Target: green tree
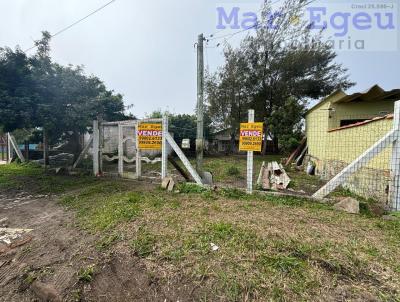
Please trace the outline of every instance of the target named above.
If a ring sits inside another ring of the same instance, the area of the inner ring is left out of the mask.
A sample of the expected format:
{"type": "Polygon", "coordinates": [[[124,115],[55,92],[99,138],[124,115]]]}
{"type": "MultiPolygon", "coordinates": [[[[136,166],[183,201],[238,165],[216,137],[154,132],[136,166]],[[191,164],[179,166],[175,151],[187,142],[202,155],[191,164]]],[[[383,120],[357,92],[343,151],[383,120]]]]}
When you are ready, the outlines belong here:
{"type": "Polygon", "coordinates": [[[63,137],[75,141],[78,148],[78,142],[79,134],[86,132],[91,125],[93,120],[99,117],[106,120],[120,120],[133,117],[125,116],[124,111],[123,96],[107,89],[102,81],[94,76],[86,76],[81,66],[65,66],[52,62],[50,55],[50,44],[51,35],[44,31],[42,39],[36,42],[37,51],[33,56],[29,57],[17,48],[14,52],[8,48],[0,49],[0,124],[6,132],[24,128],[43,128],[52,143],[63,137]]]}
{"type": "Polygon", "coordinates": [[[312,25],[302,21],[302,14],[309,1],[299,0],[285,0],[278,14],[273,12],[270,1],[265,1],[260,20],[255,28],[255,34],[246,36],[238,48],[232,51],[230,45],[226,46],[224,66],[206,82],[210,109],[213,119],[216,123],[220,122],[221,116],[217,109],[226,107],[228,116],[224,117],[225,127],[237,128],[237,118],[246,119],[242,109],[252,107],[256,112],[256,121],[265,121],[265,133],[273,140],[275,151],[291,136],[296,136],[301,128],[302,117],[310,100],[320,98],[329,94],[339,88],[346,89],[355,84],[348,80],[347,69],[335,62],[336,54],[331,47],[322,42],[322,32],[314,33],[311,29],[312,25]],[[242,88],[234,91],[243,91],[246,95],[238,99],[238,92],[232,94],[232,87],[238,85],[242,88]],[[237,67],[236,72],[230,73],[232,63],[237,67]],[[241,56],[242,64],[234,63],[241,56]],[[231,105],[227,107],[229,101],[235,104],[231,105]],[[223,97],[229,98],[227,102],[223,97]]]}

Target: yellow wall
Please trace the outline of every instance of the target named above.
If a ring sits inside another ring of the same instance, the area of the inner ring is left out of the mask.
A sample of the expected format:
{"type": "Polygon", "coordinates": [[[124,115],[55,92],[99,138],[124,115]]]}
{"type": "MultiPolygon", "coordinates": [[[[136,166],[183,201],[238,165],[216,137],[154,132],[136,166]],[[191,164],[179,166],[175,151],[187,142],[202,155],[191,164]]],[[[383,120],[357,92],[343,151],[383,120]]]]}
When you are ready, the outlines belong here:
{"type": "Polygon", "coordinates": [[[322,158],[325,150],[326,146],[327,133],[329,125],[329,114],[330,102],[326,102],[318,108],[308,113],[306,117],[306,133],[308,149],[308,153],[317,158],[322,158]]]}
{"type": "MultiPolygon", "coordinates": [[[[392,120],[384,120],[371,123],[357,127],[330,132],[328,130],[340,127],[340,121],[346,119],[369,119],[378,116],[382,112],[387,112],[392,113],[394,109],[394,102],[390,101],[368,101],[348,103],[334,103],[342,98],[344,94],[340,92],[332,95],[309,111],[306,116],[306,132],[308,148],[308,152],[315,160],[334,159],[347,162],[351,162],[360,155],[370,146],[391,129],[392,125],[392,120]]],[[[388,153],[384,153],[372,162],[372,166],[386,166],[387,163],[388,153]],[[385,159],[381,165],[382,159],[385,159]]]]}
{"type": "Polygon", "coordinates": [[[342,103],[338,103],[330,105],[335,109],[331,114],[331,117],[329,121],[329,129],[340,127],[340,121],[350,119],[369,119],[380,115],[381,112],[393,113],[394,109],[394,101],[363,101],[365,102],[342,103]]]}
{"type": "MultiPolygon", "coordinates": [[[[342,161],[347,163],[351,163],[365,151],[392,129],[393,125],[393,119],[383,119],[360,126],[343,129],[327,133],[326,145],[326,149],[321,159],[342,161]]],[[[389,169],[391,148],[387,148],[382,152],[378,154],[366,167],[377,169],[389,169]]]]}

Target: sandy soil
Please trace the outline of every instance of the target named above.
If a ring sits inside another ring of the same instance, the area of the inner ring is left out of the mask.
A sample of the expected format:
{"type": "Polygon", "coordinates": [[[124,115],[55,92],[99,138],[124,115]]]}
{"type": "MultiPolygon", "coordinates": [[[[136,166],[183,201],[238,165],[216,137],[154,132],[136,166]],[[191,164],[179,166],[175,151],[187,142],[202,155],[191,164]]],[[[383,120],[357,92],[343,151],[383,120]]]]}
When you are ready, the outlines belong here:
{"type": "Polygon", "coordinates": [[[81,230],[75,225],[75,218],[73,213],[64,210],[56,201],[56,197],[39,195],[33,196],[23,192],[14,193],[0,194],[0,230],[11,229],[29,229],[33,231],[21,232],[17,238],[11,238],[11,245],[0,240],[0,301],[135,301],[186,301],[190,295],[191,289],[176,280],[168,284],[159,284],[153,273],[149,274],[141,260],[126,252],[102,253],[95,248],[96,237],[81,230]],[[79,280],[78,273],[81,268],[86,268],[92,265],[96,268],[92,282],[88,283],[79,280]]]}

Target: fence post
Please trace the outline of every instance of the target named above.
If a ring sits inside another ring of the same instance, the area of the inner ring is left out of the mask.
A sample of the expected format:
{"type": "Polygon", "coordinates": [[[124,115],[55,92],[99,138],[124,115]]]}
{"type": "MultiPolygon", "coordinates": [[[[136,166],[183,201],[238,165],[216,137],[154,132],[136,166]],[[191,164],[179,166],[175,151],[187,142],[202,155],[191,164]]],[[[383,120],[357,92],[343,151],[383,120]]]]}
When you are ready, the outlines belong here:
{"type": "Polygon", "coordinates": [[[400,101],[396,101],[394,109],[393,129],[395,136],[392,149],[391,166],[391,177],[390,200],[393,211],[400,211],[400,140],[399,142],[400,134],[400,101]]]}
{"type": "Polygon", "coordinates": [[[168,117],[166,113],[164,113],[162,121],[162,165],[161,178],[164,179],[167,175],[168,154],[167,153],[167,140],[166,135],[168,132],[168,117]]]}
{"type": "MultiPolygon", "coordinates": [[[[247,154],[247,192],[248,194],[252,194],[253,188],[253,151],[248,151],[247,154]]],[[[254,123],[254,114],[255,116],[254,110],[250,109],[248,112],[248,122],[250,123],[254,123]]]]}
{"type": "Polygon", "coordinates": [[[10,163],[11,163],[12,159],[12,152],[13,152],[12,150],[10,137],[10,133],[7,133],[7,162],[10,163]]]}
{"type": "Polygon", "coordinates": [[[124,168],[123,169],[124,164],[123,153],[123,126],[120,124],[118,124],[118,173],[120,177],[122,177],[124,168]]]}
{"type": "Polygon", "coordinates": [[[137,121],[136,126],[136,174],[137,178],[140,178],[141,176],[141,157],[139,145],[139,136],[138,134],[140,121],[137,121]]]}
{"type": "Polygon", "coordinates": [[[99,173],[99,124],[97,120],[94,120],[93,123],[93,170],[94,176],[97,176],[99,173]]]}

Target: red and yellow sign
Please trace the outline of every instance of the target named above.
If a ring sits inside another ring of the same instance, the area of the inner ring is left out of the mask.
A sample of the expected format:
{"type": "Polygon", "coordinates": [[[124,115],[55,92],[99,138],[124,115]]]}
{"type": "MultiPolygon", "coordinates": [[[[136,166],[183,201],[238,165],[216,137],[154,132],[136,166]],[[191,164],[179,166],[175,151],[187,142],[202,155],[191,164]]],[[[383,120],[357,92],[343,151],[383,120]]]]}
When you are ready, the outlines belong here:
{"type": "Polygon", "coordinates": [[[146,150],[160,150],[162,146],[162,124],[156,124],[142,123],[138,125],[138,130],[137,132],[139,145],[139,149],[146,150]]]}
{"type": "Polygon", "coordinates": [[[263,123],[241,123],[240,126],[240,133],[239,150],[242,151],[252,151],[261,152],[262,147],[263,135],[263,123]]]}

